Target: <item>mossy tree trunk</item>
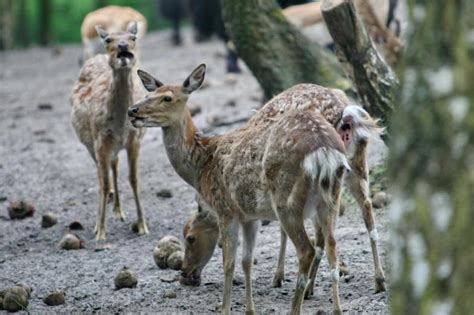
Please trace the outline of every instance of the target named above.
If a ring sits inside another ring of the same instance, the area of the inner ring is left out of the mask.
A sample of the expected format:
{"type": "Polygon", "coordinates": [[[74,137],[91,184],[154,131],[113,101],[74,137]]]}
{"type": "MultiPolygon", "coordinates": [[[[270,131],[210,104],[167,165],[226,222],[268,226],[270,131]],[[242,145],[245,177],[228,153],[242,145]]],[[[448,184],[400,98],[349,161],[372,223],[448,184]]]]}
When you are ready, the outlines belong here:
{"type": "Polygon", "coordinates": [[[351,87],[351,83],[346,79],[336,58],[322,47],[311,43],[292,25],[286,20],[275,0],[221,0],[224,20],[239,55],[245,62],[261,85],[267,98],[269,98],[298,83],[315,83],[330,87],[337,87],[346,90],[351,87]]]}
{"type": "Polygon", "coordinates": [[[398,106],[392,125],[391,157],[389,163],[394,180],[394,199],[390,212],[392,231],[391,269],[392,309],[393,314],[472,314],[474,310],[474,191],[474,87],[474,19],[474,0],[414,0],[410,2],[413,24],[404,65],[401,70],[402,87],[398,106]]]}

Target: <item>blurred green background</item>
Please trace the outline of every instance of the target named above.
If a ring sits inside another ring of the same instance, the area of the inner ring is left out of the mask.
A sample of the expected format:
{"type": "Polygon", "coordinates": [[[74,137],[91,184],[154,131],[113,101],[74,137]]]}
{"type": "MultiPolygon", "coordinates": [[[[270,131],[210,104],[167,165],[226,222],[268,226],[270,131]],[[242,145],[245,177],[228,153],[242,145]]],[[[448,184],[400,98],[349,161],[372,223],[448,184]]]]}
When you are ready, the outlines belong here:
{"type": "MultiPolygon", "coordinates": [[[[36,44],[50,45],[77,42],[81,42],[80,32],[80,28],[83,18],[87,13],[105,5],[114,5],[129,6],[134,8],[145,16],[148,21],[148,30],[155,30],[169,27],[169,22],[161,18],[158,13],[158,2],[155,0],[14,0],[9,2],[9,10],[11,13],[13,32],[13,47],[25,47],[36,44]],[[49,34],[44,39],[43,24],[45,18],[49,20],[49,34]]],[[[10,0],[0,0],[4,4],[10,0]]],[[[2,10],[7,9],[2,5],[2,10]]]]}

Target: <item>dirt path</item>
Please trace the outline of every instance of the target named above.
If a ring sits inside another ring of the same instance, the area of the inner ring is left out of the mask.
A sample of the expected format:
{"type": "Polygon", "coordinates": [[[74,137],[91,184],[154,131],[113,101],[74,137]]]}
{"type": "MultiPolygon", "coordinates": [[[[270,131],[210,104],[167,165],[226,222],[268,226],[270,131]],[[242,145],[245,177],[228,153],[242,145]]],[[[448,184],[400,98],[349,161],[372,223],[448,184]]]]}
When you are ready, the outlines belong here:
{"type": "MultiPolygon", "coordinates": [[[[50,49],[31,49],[0,54],[0,187],[0,196],[9,199],[0,203],[0,290],[22,280],[31,284],[34,290],[29,309],[31,313],[58,312],[116,312],[129,311],[203,313],[215,312],[222,298],[222,276],[221,251],[216,251],[210,263],[203,272],[203,283],[199,288],[182,287],[175,279],[179,272],[158,269],[153,262],[152,249],[161,237],[168,234],[179,236],[185,219],[196,207],[193,190],[176,175],[165,154],[159,129],[149,130],[143,142],[139,167],[142,202],[150,228],[150,235],[138,237],[131,231],[130,224],[136,217],[132,194],[128,184],[124,155],[120,154],[120,192],[127,217],[125,223],[114,220],[111,210],[108,214],[108,250],[100,250],[92,234],[98,203],[98,185],[95,166],[83,147],[76,138],[70,125],[68,96],[79,70],[77,60],[81,50],[79,46],[67,46],[59,56],[53,56],[50,49]],[[87,228],[80,234],[86,241],[86,249],[75,251],[60,251],[57,246],[69,223],[77,219],[87,228]],[[37,206],[35,217],[20,221],[8,221],[6,208],[9,202],[22,197],[37,206]],[[113,277],[124,266],[128,266],[139,275],[138,288],[114,291],[113,277]],[[66,305],[47,307],[42,301],[43,296],[56,289],[66,289],[66,305]],[[59,217],[59,224],[49,229],[40,229],[41,216],[49,210],[59,217]],[[168,200],[157,197],[156,192],[162,188],[170,188],[174,196],[168,200]],[[174,299],[162,298],[166,289],[173,289],[178,296],[174,299]],[[51,104],[52,110],[40,110],[38,104],[51,104]]],[[[218,41],[194,46],[189,39],[184,47],[172,48],[168,42],[169,33],[152,34],[145,40],[142,51],[142,68],[154,74],[165,83],[180,83],[195,66],[203,62],[208,63],[207,88],[193,94],[191,102],[202,105],[203,112],[195,117],[200,128],[208,128],[209,119],[231,120],[252,115],[252,109],[259,107],[262,94],[255,80],[247,70],[234,81],[225,78],[224,46],[218,41]]],[[[368,238],[359,210],[352,205],[338,223],[337,235],[340,256],[351,268],[351,276],[342,279],[340,287],[342,306],[345,311],[388,313],[387,293],[373,294],[373,267],[368,238]]],[[[289,310],[296,279],[297,262],[293,246],[288,246],[286,281],[282,288],[272,289],[270,285],[277,259],[279,230],[274,222],[261,229],[255,253],[258,262],[254,269],[254,296],[257,311],[262,314],[289,310]]],[[[304,312],[331,311],[330,277],[325,259],[317,278],[315,297],[304,302],[304,312]]],[[[233,297],[233,311],[240,313],[244,311],[244,290],[242,269],[237,264],[233,297]]],[[[382,209],[377,213],[383,263],[386,267],[386,212],[382,209]]],[[[219,134],[230,127],[212,130],[219,134]]],[[[373,154],[378,161],[380,154],[373,154]]]]}

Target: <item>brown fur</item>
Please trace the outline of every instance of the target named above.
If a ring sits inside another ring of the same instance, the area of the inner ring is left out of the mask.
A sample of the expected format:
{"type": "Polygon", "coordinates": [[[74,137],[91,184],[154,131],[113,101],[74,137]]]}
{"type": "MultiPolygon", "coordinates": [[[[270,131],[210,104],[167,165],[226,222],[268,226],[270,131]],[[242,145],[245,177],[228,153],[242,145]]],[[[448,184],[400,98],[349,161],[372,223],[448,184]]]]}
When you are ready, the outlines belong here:
{"type": "MultiPolygon", "coordinates": [[[[128,110],[133,124],[138,127],[162,127],[164,143],[172,165],[180,176],[197,190],[205,202],[216,212],[223,246],[224,268],[224,287],[223,314],[230,314],[232,280],[235,263],[238,227],[242,226],[244,240],[242,265],[245,275],[247,313],[254,313],[251,280],[252,257],[259,219],[278,219],[297,249],[299,264],[297,287],[292,306],[292,314],[299,314],[301,307],[310,269],[314,269],[313,260],[315,253],[304,228],[303,220],[307,216],[311,216],[324,235],[330,266],[335,274],[337,270],[337,259],[334,235],[334,227],[339,205],[341,180],[347,163],[343,144],[336,131],[318,111],[288,110],[280,114],[265,114],[268,108],[263,107],[245,127],[233,131],[225,135],[209,138],[204,142],[199,134],[190,135],[192,120],[185,105],[189,94],[200,86],[204,78],[205,66],[201,65],[186,79],[181,87],[163,86],[161,82],[141,70],[139,75],[146,88],[152,93],[128,110]]],[[[341,312],[338,289],[338,280],[333,278],[333,291],[334,311],[341,312]]]]}
{"type": "Polygon", "coordinates": [[[143,234],[149,232],[141,208],[138,195],[137,164],[140,144],[144,131],[134,128],[127,119],[127,109],[137,97],[142,95],[134,77],[133,65],[137,58],[120,58],[118,45],[128,44],[127,52],[134,53],[135,43],[133,39],[135,35],[127,32],[108,34],[102,30],[108,55],[99,55],[88,60],[81,70],[79,78],[74,87],[70,97],[72,107],[71,116],[72,124],[79,139],[86,147],[98,167],[98,171],[100,187],[100,201],[97,221],[95,229],[97,240],[105,240],[106,236],[105,220],[107,197],[111,188],[109,177],[110,170],[112,170],[114,191],[114,211],[117,217],[123,220],[124,215],[120,202],[117,181],[118,153],[122,148],[127,150],[129,165],[129,178],[132,188],[137,208],[139,233],[143,234]]]}
{"type": "MultiPolygon", "coordinates": [[[[257,125],[261,128],[267,128],[266,123],[271,124],[287,111],[295,110],[302,111],[320,111],[341,133],[344,111],[348,108],[349,102],[342,91],[322,87],[312,84],[299,84],[287,90],[276,96],[254,115],[248,123],[257,125]]],[[[369,183],[367,161],[367,147],[369,139],[357,138],[357,128],[367,129],[374,134],[380,134],[383,130],[378,125],[377,120],[364,113],[355,120],[351,115],[344,119],[355,122],[352,131],[356,149],[349,156],[351,169],[347,176],[345,181],[351,193],[357,201],[362,212],[364,221],[369,233],[374,230],[375,226],[371,203],[368,195],[369,191],[369,183]]],[[[196,270],[199,275],[207,262],[206,258],[210,256],[214,250],[216,239],[208,242],[200,242],[189,251],[187,245],[185,261],[188,269],[184,269],[185,274],[189,270],[196,270]]],[[[208,220],[197,223],[201,216],[194,216],[185,224],[187,233],[191,233],[197,240],[203,235],[203,230],[209,229],[213,226],[218,227],[208,220]]],[[[384,275],[381,265],[375,240],[370,239],[374,258],[376,291],[384,291],[384,275]]],[[[284,263],[286,235],[282,230],[281,245],[277,268],[273,282],[273,286],[280,286],[284,277],[284,263]]],[[[311,276],[306,294],[311,295],[315,275],[315,271],[311,276]]],[[[252,196],[253,192],[243,192],[245,196],[252,196]]],[[[275,177],[271,169],[268,177],[275,177]]],[[[207,208],[200,203],[201,207],[207,208]]]]}

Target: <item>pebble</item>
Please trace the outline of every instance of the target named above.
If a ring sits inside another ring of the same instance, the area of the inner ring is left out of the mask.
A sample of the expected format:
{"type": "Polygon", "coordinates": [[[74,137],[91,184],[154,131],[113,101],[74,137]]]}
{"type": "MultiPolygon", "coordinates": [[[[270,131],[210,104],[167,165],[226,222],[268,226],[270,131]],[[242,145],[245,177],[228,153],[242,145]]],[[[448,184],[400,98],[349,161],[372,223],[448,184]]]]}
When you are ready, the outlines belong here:
{"type": "Polygon", "coordinates": [[[60,249],[71,250],[77,250],[83,248],[84,248],[84,241],[82,240],[75,234],[74,234],[69,233],[64,235],[59,244],[60,249]]]}
{"type": "Polygon", "coordinates": [[[38,104],[38,109],[41,110],[51,110],[53,109],[53,105],[49,103],[40,103],[42,104],[38,104]]]}
{"type": "Polygon", "coordinates": [[[3,299],[3,309],[10,312],[14,312],[26,309],[29,303],[29,298],[30,296],[25,288],[18,285],[14,287],[6,290],[3,299]]]}
{"type": "Polygon", "coordinates": [[[82,224],[78,221],[74,221],[70,223],[68,227],[71,230],[84,230],[84,228],[82,224]]]}
{"type": "Polygon", "coordinates": [[[177,295],[175,291],[171,289],[166,289],[168,290],[165,290],[164,294],[164,298],[173,298],[173,299],[177,297],[177,295]]]}
{"type": "Polygon", "coordinates": [[[56,290],[58,291],[55,291],[46,296],[43,300],[44,303],[50,306],[52,306],[61,305],[65,303],[65,292],[61,290],[56,290]]]}
{"type": "Polygon", "coordinates": [[[114,280],[114,282],[116,289],[129,288],[134,288],[137,286],[138,280],[136,274],[130,270],[126,267],[124,267],[117,275],[114,280]]]}
{"type": "Polygon", "coordinates": [[[7,210],[9,215],[12,220],[17,219],[23,219],[28,217],[32,217],[34,214],[35,210],[34,206],[30,204],[23,200],[19,200],[21,201],[11,202],[7,210]]]}
{"type": "Polygon", "coordinates": [[[172,198],[172,192],[168,189],[162,189],[160,190],[156,193],[157,197],[164,198],[172,198]]]}
{"type": "Polygon", "coordinates": [[[372,203],[373,207],[377,209],[382,208],[388,204],[390,200],[390,195],[385,192],[382,191],[380,192],[375,193],[372,199],[372,203]]]}
{"type": "Polygon", "coordinates": [[[49,212],[42,216],[41,228],[48,228],[53,226],[57,224],[58,220],[56,216],[53,213],[49,212]]]}

